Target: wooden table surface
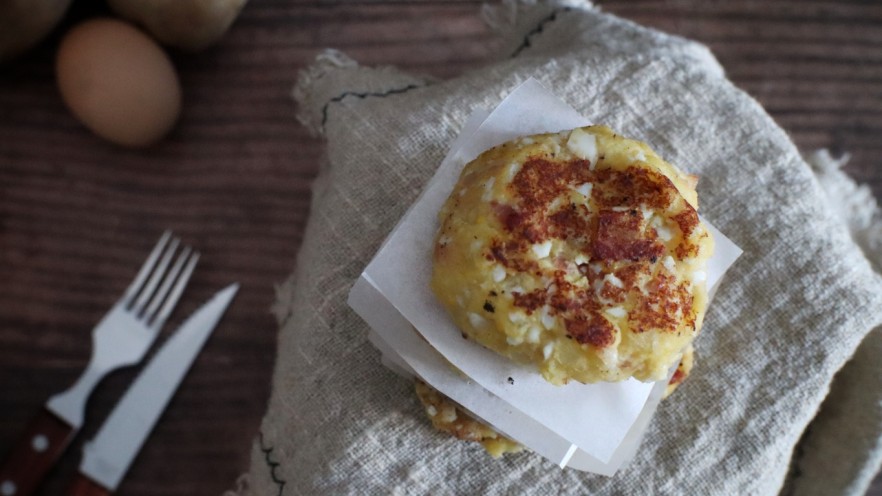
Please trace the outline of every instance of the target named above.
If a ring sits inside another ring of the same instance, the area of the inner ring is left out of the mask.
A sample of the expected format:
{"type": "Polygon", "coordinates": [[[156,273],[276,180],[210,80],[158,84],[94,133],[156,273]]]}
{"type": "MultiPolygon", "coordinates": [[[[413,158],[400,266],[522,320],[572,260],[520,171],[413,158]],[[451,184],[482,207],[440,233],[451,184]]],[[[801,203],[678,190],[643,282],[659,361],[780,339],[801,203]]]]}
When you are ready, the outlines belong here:
{"type": "MultiPolygon", "coordinates": [[[[125,495],[218,495],[247,467],[250,447],[269,394],[276,330],[270,311],[274,288],[292,270],[308,214],[310,188],[323,147],[296,123],[289,92],[299,70],[309,63],[318,49],[330,46],[342,49],[364,64],[391,64],[441,77],[452,77],[492,59],[496,42],[477,14],[481,2],[301,1],[264,0],[251,2],[220,44],[198,55],[172,53],[183,83],[184,108],[176,130],[158,146],[136,151],[117,148],[91,135],[65,110],[53,82],[53,54],[58,42],[58,32],[24,57],[0,68],[0,391],[0,452],[5,452],[28,419],[48,396],[70,385],[90,357],[90,330],[127,284],[162,230],[170,228],[203,253],[201,262],[171,324],[176,324],[212,293],[234,280],[242,284],[241,292],[189,374],[119,490],[125,495]]],[[[607,11],[709,44],[734,82],[758,99],[804,150],[826,147],[853,155],[847,170],[882,196],[882,6],[882,2],[751,0],[740,2],[621,0],[600,3],[607,11]]],[[[112,374],[91,396],[85,429],[45,485],[42,494],[59,494],[78,464],[83,439],[91,436],[134,376],[133,369],[112,374]]],[[[106,7],[82,0],[58,31],[82,18],[103,12],[106,7]]],[[[882,495],[879,478],[870,494],[882,495]]]]}

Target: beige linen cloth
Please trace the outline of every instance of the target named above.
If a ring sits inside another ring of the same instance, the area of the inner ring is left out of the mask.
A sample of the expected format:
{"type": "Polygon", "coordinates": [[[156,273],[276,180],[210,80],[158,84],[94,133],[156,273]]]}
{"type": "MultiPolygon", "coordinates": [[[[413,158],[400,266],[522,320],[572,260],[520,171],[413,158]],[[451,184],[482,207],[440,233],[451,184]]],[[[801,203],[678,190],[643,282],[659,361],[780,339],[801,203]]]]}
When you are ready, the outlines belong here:
{"type": "Polygon", "coordinates": [[[302,75],[294,92],[304,125],[327,140],[327,159],[314,186],[312,212],[294,275],[280,288],[276,309],[281,326],[271,401],[252,450],[252,468],[239,482],[235,495],[478,494],[861,494],[880,464],[882,423],[882,335],[872,329],[882,323],[882,282],[861,249],[882,261],[878,212],[871,195],[839,172],[839,163],[821,152],[807,161],[758,103],[730,83],[709,51],[699,44],[651,30],[604,13],[586,3],[521,3],[486,8],[484,16],[508,42],[505,59],[450,81],[438,81],[388,68],[363,68],[339,52],[327,51],[302,75]],[[461,442],[432,430],[410,384],[381,366],[379,353],[367,342],[367,326],[346,305],[347,292],[376,250],[431,176],[470,112],[480,107],[493,108],[513,87],[533,76],[589,118],[647,143],[672,163],[700,176],[701,213],[745,250],[716,295],[696,344],[698,361],[691,377],[658,411],[634,461],[612,478],[563,469],[528,452],[492,461],[478,445],[461,442]]]}

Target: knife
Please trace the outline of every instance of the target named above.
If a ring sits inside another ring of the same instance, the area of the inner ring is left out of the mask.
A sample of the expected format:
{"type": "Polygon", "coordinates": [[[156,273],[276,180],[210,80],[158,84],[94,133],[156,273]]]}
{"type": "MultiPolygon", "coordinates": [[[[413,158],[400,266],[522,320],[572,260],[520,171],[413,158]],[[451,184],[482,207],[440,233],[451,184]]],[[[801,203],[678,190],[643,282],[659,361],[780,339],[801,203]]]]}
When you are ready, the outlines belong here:
{"type": "Polygon", "coordinates": [[[120,482],[200,350],[238,290],[238,284],[233,284],[220,291],[189,317],[179,329],[162,347],[142,371],[116,406],[94,438],[84,446],[79,472],[69,490],[69,495],[86,496],[107,496],[115,492],[120,482]]]}

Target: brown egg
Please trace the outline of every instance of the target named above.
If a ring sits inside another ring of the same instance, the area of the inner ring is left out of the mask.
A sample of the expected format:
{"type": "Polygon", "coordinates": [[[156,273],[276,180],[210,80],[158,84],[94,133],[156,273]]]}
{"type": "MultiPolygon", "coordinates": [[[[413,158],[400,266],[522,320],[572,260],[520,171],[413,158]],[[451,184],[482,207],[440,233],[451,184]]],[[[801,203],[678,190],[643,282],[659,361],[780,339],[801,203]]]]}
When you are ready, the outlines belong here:
{"type": "Polygon", "coordinates": [[[56,59],[56,74],[62,98],[73,114],[87,127],[96,134],[119,145],[135,147],[146,146],[157,141],[170,131],[177,119],[181,105],[181,90],[178,78],[170,59],[157,43],[132,25],[114,19],[97,19],[87,21],[71,29],[62,40],[56,59]]]}

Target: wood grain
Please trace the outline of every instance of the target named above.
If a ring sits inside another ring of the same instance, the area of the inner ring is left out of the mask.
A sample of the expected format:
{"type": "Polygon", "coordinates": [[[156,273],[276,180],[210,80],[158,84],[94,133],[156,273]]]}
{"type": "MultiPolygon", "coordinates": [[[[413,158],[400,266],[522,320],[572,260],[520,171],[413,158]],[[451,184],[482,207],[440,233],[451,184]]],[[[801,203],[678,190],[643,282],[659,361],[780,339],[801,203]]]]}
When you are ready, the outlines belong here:
{"type": "MultiPolygon", "coordinates": [[[[89,331],[123,289],[162,229],[171,228],[204,253],[191,285],[171,322],[172,327],[215,291],[232,281],[242,282],[242,290],[181,387],[120,488],[127,495],[205,495],[222,493],[248,465],[249,449],[268,397],[274,358],[275,323],[270,311],[274,288],[292,269],[308,215],[311,183],[321,159],[323,146],[298,126],[289,92],[297,74],[321,47],[336,46],[366,65],[392,64],[445,79],[492,60],[498,44],[478,16],[479,2],[301,1],[266,0],[250,2],[222,43],[200,54],[172,53],[184,86],[184,111],[176,130],[159,145],[141,152],[116,148],[89,134],[65,109],[54,86],[52,57],[61,31],[82,18],[107,12],[102,3],[81,1],[55,35],[21,59],[0,67],[0,284],[0,406],[0,451],[6,451],[34,411],[48,396],[66,387],[85,365],[90,352],[89,331]]],[[[848,171],[882,195],[882,68],[882,3],[858,1],[786,1],[702,2],[698,0],[622,0],[602,2],[602,9],[709,44],[734,82],[761,102],[804,150],[825,146],[852,156],[848,171]]],[[[92,395],[85,428],[42,490],[42,494],[61,494],[73,476],[84,439],[90,438],[135,374],[131,369],[111,376],[92,395]]],[[[870,494],[882,495],[882,482],[877,481],[870,494]]]]}

